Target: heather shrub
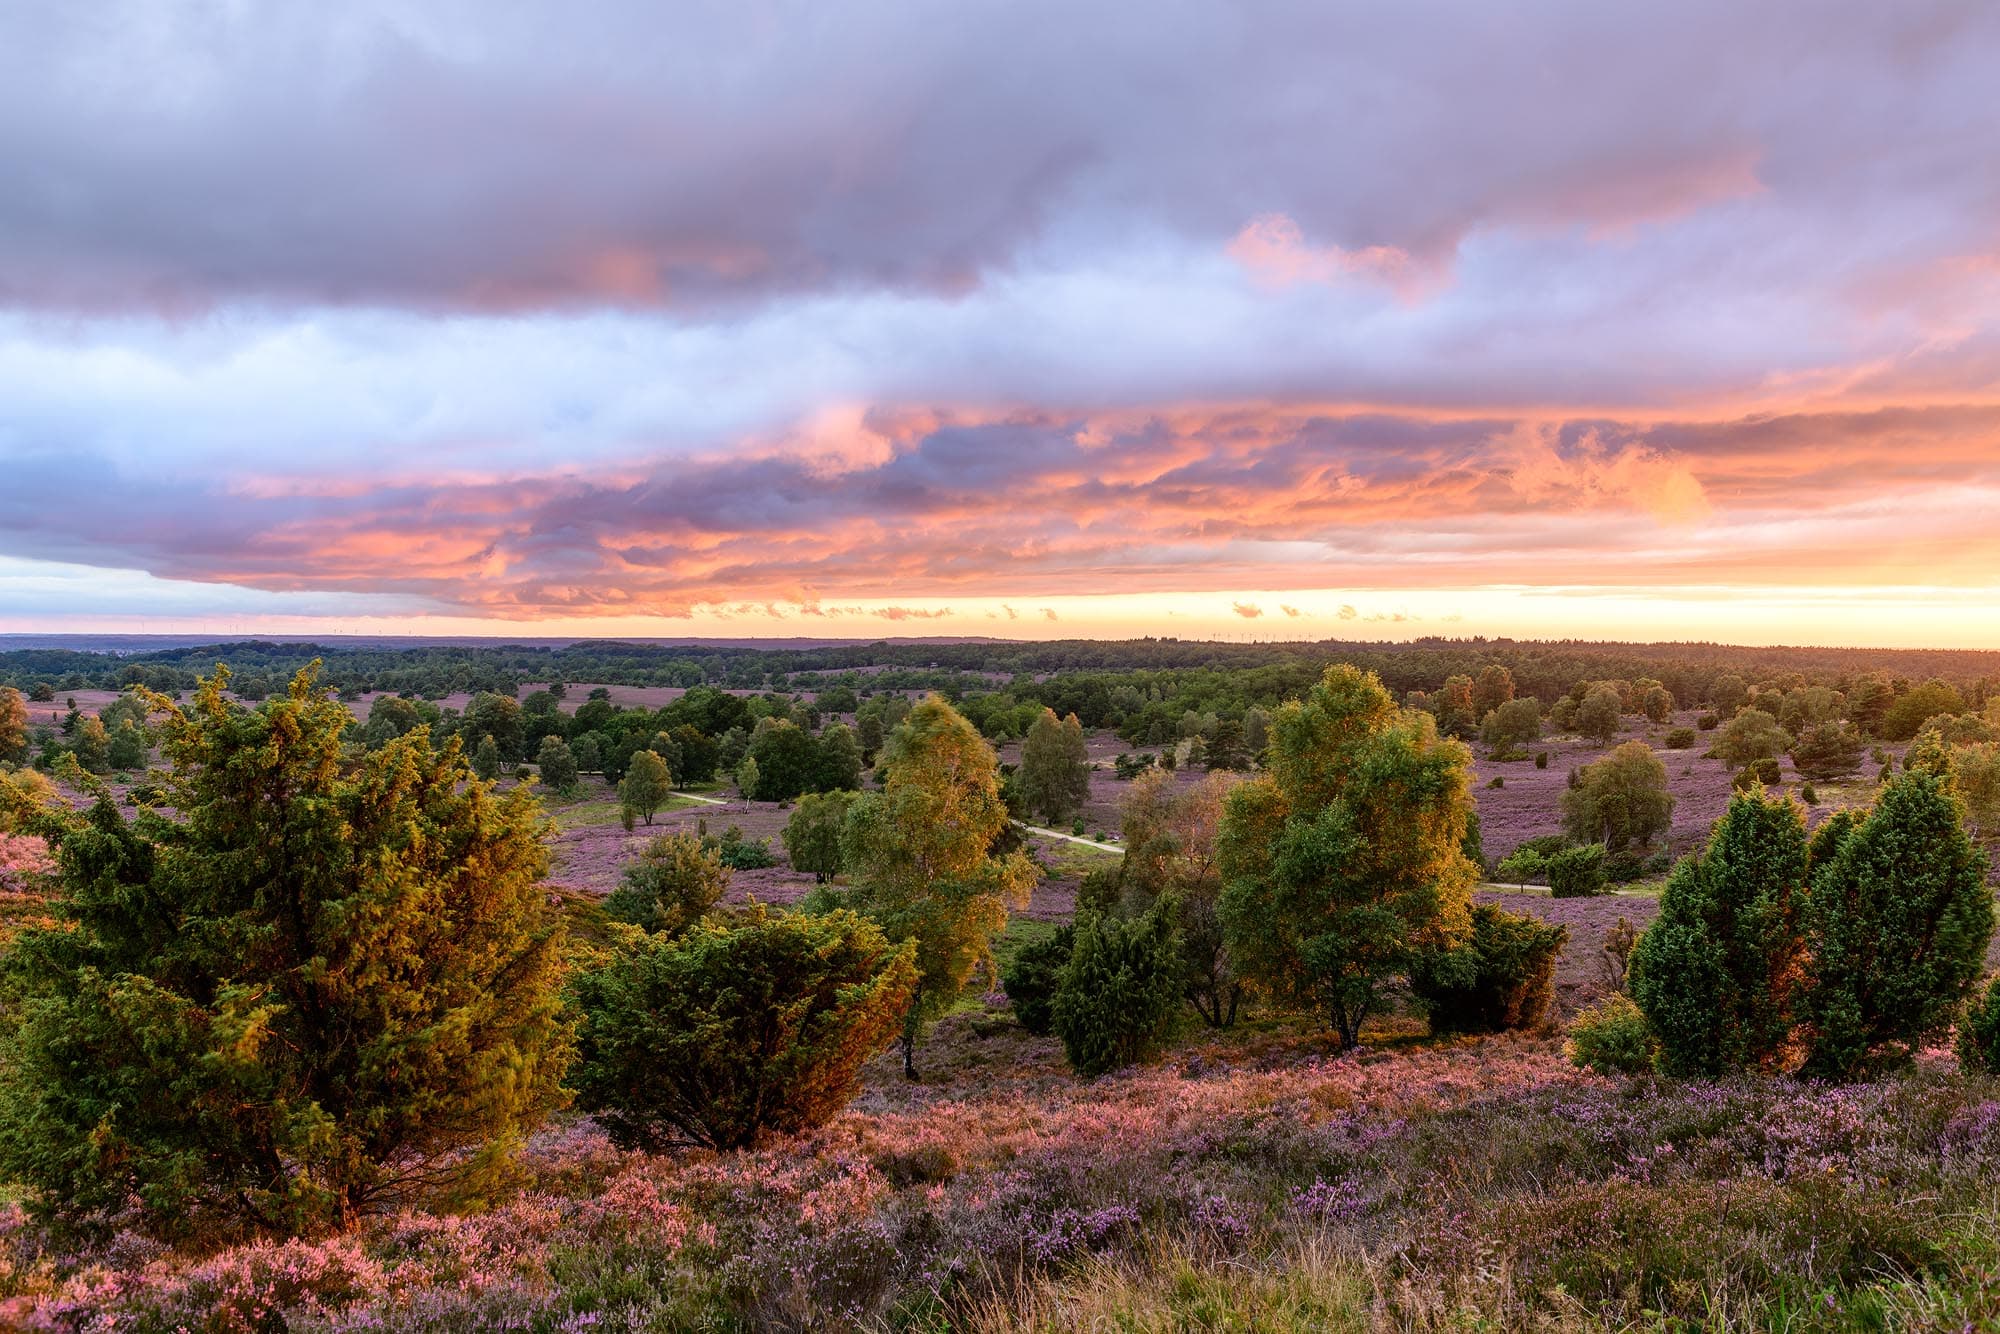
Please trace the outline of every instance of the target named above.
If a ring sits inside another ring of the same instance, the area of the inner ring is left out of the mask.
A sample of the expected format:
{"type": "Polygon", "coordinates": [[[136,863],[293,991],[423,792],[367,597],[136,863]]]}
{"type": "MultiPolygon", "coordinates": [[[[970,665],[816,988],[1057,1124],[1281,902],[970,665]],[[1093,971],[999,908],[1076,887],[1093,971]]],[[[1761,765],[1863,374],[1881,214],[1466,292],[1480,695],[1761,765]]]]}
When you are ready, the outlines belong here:
{"type": "Polygon", "coordinates": [[[559,1102],[571,1035],[560,1014],[561,929],[540,886],[547,858],[534,799],[520,788],[502,798],[470,774],[456,741],[437,752],[422,729],[358,757],[342,749],[350,715],[305,669],[284,695],[250,711],[227,700],[225,670],[203,683],[187,711],[158,695],[173,820],[143,809],[129,823],[108,797],[50,830],[61,854],[55,926],[23,929],[5,956],[13,1023],[0,1056],[0,1176],[31,1188],[38,1209],[70,1219],[132,1211],[154,1233],[301,1232],[341,1226],[446,1189],[473,1201],[503,1182],[514,1141],[559,1102]]]}
{"type": "Polygon", "coordinates": [[[848,912],[770,914],[755,904],[734,923],[699,922],[678,938],[659,936],[635,944],[609,965],[578,978],[574,993],[584,1018],[575,1083],[580,1107],[596,1112],[617,1144],[656,1151],[682,1144],[732,1150],[754,1144],[765,1132],[788,1133],[826,1122],[852,1099],[863,1063],[889,1044],[899,1030],[917,980],[913,945],[893,949],[875,926],[848,912]]]}
{"type": "Polygon", "coordinates": [[[1901,774],[1882,786],[1872,813],[1835,836],[1816,837],[1813,882],[1801,915],[1812,970],[1799,1007],[1812,1039],[1806,1069],[1824,1078],[1853,1078],[1880,1064],[1902,1059],[1949,1024],[1980,975],[1994,924],[1994,901],[1985,880],[1986,860],[1967,837],[1948,775],[1919,770],[1901,774]]]}
{"type": "Polygon", "coordinates": [[[1549,856],[1546,871],[1553,897],[1587,897],[1603,893],[1606,887],[1605,848],[1601,843],[1567,848],[1549,856]]]}
{"type": "Polygon", "coordinates": [[[655,836],[622,873],[620,885],[605,898],[604,911],[615,920],[628,922],[652,932],[678,936],[711,911],[727,891],[731,872],[717,852],[692,833],[655,836]]]}
{"type": "Polygon", "coordinates": [[[1017,1020],[1028,1032],[1040,1036],[1050,1032],[1053,1024],[1053,1005],[1061,975],[1071,956],[1076,928],[1065,924],[1054,932],[1023,944],[1000,972],[1001,987],[1008,999],[1017,1020]]]}
{"type": "Polygon", "coordinates": [[[1156,1053],[1178,1010],[1182,988],[1181,946],[1175,922],[1176,903],[1171,893],[1159,899],[1146,913],[1130,919],[1091,917],[1076,925],[1070,957],[1061,971],[1052,1007],[1052,1024],[1075,1071],[1091,1077],[1143,1061],[1156,1053]]]}
{"type": "Polygon", "coordinates": [[[1653,1067],[1655,1044],[1645,1015],[1627,995],[1616,994],[1577,1015],[1569,1027],[1564,1051],[1576,1065],[1604,1074],[1640,1073],[1653,1067]]]}
{"type": "Polygon", "coordinates": [[[1457,949],[1421,952],[1410,971],[1410,989],[1426,1012],[1433,1033],[1470,1033],[1532,1028],[1541,1022],[1552,999],[1555,963],[1569,936],[1566,926],[1544,923],[1533,915],[1512,913],[1491,904],[1478,904],[1473,908],[1471,939],[1457,949]]]}
{"type": "Polygon", "coordinates": [[[1956,1047],[1961,1063],[1969,1068],[1992,1074],[2000,1074],[2000,976],[1996,976],[1988,986],[1983,996],[1968,1007],[1958,1024],[1956,1047]]]}

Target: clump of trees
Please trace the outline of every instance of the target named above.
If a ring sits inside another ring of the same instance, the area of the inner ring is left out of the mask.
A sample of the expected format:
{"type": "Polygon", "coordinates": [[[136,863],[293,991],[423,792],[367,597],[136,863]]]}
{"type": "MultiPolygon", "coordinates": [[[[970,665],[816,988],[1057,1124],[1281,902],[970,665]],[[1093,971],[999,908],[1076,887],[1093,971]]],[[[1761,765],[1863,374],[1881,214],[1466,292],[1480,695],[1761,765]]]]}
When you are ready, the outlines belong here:
{"type": "Polygon", "coordinates": [[[1543,1022],[1554,994],[1554,968],[1569,935],[1566,926],[1545,923],[1528,914],[1515,914],[1488,903],[1473,907],[1471,937],[1457,949],[1423,951],[1412,964],[1409,980],[1412,992],[1427,1014],[1433,1033],[1477,1033],[1532,1028],[1543,1022]]]}
{"type": "Polygon", "coordinates": [[[634,860],[623,869],[619,886],[605,899],[605,912],[614,920],[628,922],[650,932],[679,936],[708,914],[720,903],[729,888],[730,868],[724,864],[719,845],[689,832],[653,837],[634,860]]]}
{"type": "Polygon", "coordinates": [[[1632,957],[1631,991],[1659,1044],[1659,1064],[1669,1073],[1712,1075],[1739,1068],[1777,1065],[1793,1048],[1804,1050],[1806,1073],[1845,1080],[1906,1058],[1922,1043],[1947,1030],[1979,977],[1994,924],[1993,898],[1985,883],[1985,860],[1965,834],[1947,761],[1940,752],[1936,768],[1919,766],[1887,781],[1866,816],[1835,813],[1808,839],[1801,807],[1748,794],[1734,800],[1703,853],[1678,865],[1662,898],[1660,919],[1641,937],[1632,957]]]}
{"type": "Polygon", "coordinates": [[[1014,784],[1021,811],[1052,824],[1070,820],[1088,800],[1090,767],[1083,730],[1075,713],[1059,720],[1053,711],[1044,708],[1028,730],[1014,784]]]}

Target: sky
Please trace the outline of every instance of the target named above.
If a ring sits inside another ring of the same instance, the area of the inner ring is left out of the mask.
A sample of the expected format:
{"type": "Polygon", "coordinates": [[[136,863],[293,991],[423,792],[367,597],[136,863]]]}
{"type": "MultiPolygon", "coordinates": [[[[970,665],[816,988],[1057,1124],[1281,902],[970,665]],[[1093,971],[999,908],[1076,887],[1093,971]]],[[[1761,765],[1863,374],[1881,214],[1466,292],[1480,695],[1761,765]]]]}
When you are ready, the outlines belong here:
{"type": "Polygon", "coordinates": [[[1607,5],[1600,0],[1142,3],[515,3],[427,0],[311,6],[107,0],[0,10],[0,630],[428,634],[1371,638],[1459,635],[2000,647],[2000,6],[1968,2],[1607,5]]]}

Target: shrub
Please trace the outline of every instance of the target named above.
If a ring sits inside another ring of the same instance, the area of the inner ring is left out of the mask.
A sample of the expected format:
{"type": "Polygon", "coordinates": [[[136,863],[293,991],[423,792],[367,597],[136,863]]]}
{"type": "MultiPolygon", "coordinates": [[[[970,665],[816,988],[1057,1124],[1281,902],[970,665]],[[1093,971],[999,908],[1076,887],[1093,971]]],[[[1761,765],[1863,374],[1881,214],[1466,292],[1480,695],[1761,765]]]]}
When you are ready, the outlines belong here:
{"type": "Polygon", "coordinates": [[[1734,799],[1703,851],[1680,862],[1662,895],[1659,917],[1640,939],[1632,959],[1632,992],[1661,1042],[1661,1067],[1671,1074],[1712,1076],[1770,1058],[1785,1041],[1789,1028],[1790,986],[1799,964],[1796,917],[1809,872],[1809,846],[1801,807],[1748,794],[1734,799]]]}
{"type": "Polygon", "coordinates": [[[502,798],[470,775],[456,743],[436,752],[420,733],[356,758],[344,755],[341,737],[351,718],[306,669],[283,696],[252,712],[228,701],[224,670],[202,684],[187,712],[160,697],[172,819],[143,811],[128,824],[108,797],[59,828],[61,896],[50,904],[60,923],[17,934],[7,953],[10,1031],[0,1063],[0,1175],[33,1188],[43,1209],[81,1217],[137,1209],[143,1227],[168,1235],[257,1229],[276,1233],[342,1226],[442,1187],[477,1194],[505,1177],[509,1146],[558,1102],[570,1036],[560,1012],[561,931],[539,884],[547,863],[535,803],[524,789],[502,798]]]}
{"type": "Polygon", "coordinates": [[[1499,862],[1495,869],[1495,878],[1503,883],[1524,884],[1547,874],[1547,859],[1534,849],[1522,847],[1518,849],[1499,862]]]}
{"type": "Polygon", "coordinates": [[[1662,744],[1664,749],[1677,751],[1691,749],[1697,744],[1697,734],[1694,728],[1680,726],[1668,730],[1663,737],[1662,744]]]}
{"type": "Polygon", "coordinates": [[[1544,923],[1530,914],[1515,914],[1488,903],[1473,908],[1471,940],[1457,949],[1421,953],[1410,971],[1410,988],[1427,1013],[1433,1033],[1475,1033],[1531,1028],[1540,1023],[1553,997],[1553,977],[1557,956],[1569,937],[1566,926],[1544,923]]]}
{"type": "Polygon", "coordinates": [[[1075,928],[1066,924],[1050,935],[1025,942],[1001,971],[1000,981],[1018,1022],[1029,1032],[1038,1036],[1049,1034],[1053,1024],[1053,1005],[1061,975],[1073,952],[1075,928]]]}
{"type": "Polygon", "coordinates": [[[1181,1004],[1182,965],[1174,896],[1168,893],[1137,918],[1088,917],[1075,928],[1070,958],[1062,969],[1052,1007],[1053,1027],[1074,1070],[1091,1077],[1134,1064],[1155,1054],[1181,1004]]]}
{"type": "Polygon", "coordinates": [[[1570,1025],[1564,1051],[1575,1064],[1602,1074],[1635,1074],[1651,1069],[1654,1057],[1654,1041],[1643,1013],[1627,995],[1616,994],[1577,1015],[1570,1025]]]}
{"type": "Polygon", "coordinates": [[[606,898],[604,907],[608,916],[669,936],[682,934],[716,906],[728,889],[730,871],[715,850],[691,833],[680,833],[652,838],[636,860],[624,869],[619,886],[606,898]]]}
{"type": "Polygon", "coordinates": [[[1592,896],[1602,893],[1605,887],[1605,848],[1601,843],[1563,849],[1548,859],[1547,872],[1552,895],[1559,898],[1592,896]]]}
{"type": "Polygon", "coordinates": [[[1996,976],[1989,984],[1982,998],[1969,1007],[1958,1023],[1956,1046],[1960,1061],[1966,1067],[1992,1074],[2000,1074],[2000,976],[1996,976]]]}
{"type": "Polygon", "coordinates": [[[1710,711],[1699,716],[1696,721],[1696,728],[1703,732],[1716,730],[1721,724],[1720,716],[1710,711]]]}
{"type": "Polygon", "coordinates": [[[1505,786],[1505,778],[1501,775],[1496,775],[1485,785],[1490,789],[1503,789],[1505,786]]]}
{"type": "Polygon", "coordinates": [[[825,1123],[853,1098],[862,1065],[896,1038],[916,984],[914,944],[892,949],[878,928],[849,912],[769,914],[755,905],[735,923],[700,922],[681,937],[651,937],[605,967],[580,976],[574,989],[584,1019],[576,1084],[579,1105],[597,1114],[616,1144],[656,1151],[682,1145],[729,1149],[752,1146],[765,1132],[788,1133],[825,1123]]]}
{"type": "Polygon", "coordinates": [[[1783,780],[1783,772],[1779,760],[1774,757],[1766,757],[1752,763],[1749,767],[1759,782],[1766,785],[1780,785],[1783,780]]]}
{"type": "Polygon", "coordinates": [[[1948,775],[1906,771],[1883,786],[1873,811],[1859,823],[1829,821],[1815,841],[1815,870],[1802,915],[1806,948],[1814,964],[1801,1007],[1813,1038],[1806,1069],[1825,1078],[1853,1078],[1885,1060],[1899,1060],[1947,1025],[1981,973],[1994,925],[1994,900],[1985,882],[1986,858],[1969,843],[1948,775]]]}
{"type": "Polygon", "coordinates": [[[1548,768],[1550,756],[1548,751],[1541,751],[1536,753],[1535,758],[1535,767],[1539,770],[1545,770],[1548,768]]]}
{"type": "Polygon", "coordinates": [[[1800,799],[1806,806],[1814,806],[1818,804],[1818,797],[1815,786],[1808,780],[1802,784],[1800,791],[1800,799]]]}
{"type": "Polygon", "coordinates": [[[732,870],[751,870],[767,868],[776,865],[776,859],[765,841],[748,839],[740,828],[732,823],[719,838],[712,837],[704,840],[704,845],[711,848],[724,866],[732,870]]]}

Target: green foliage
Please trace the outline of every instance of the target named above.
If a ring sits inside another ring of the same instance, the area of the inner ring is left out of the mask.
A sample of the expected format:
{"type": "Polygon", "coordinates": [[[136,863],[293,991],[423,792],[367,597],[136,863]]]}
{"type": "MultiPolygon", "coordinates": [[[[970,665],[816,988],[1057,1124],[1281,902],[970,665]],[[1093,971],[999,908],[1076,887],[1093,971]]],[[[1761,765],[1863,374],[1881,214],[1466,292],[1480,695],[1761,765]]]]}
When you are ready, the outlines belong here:
{"type": "Polygon", "coordinates": [[[1661,1068],[1672,1075],[1711,1075],[1771,1061],[1788,1038],[1794,989],[1801,965],[1797,920],[1811,867],[1804,812],[1796,803],[1746,795],[1735,797],[1703,852],[1684,859],[1675,869],[1661,898],[1659,919],[1641,936],[1632,956],[1632,994],[1661,1040],[1661,1068]]]}
{"type": "Polygon", "coordinates": [[[1651,1068],[1655,1058],[1655,1043],[1645,1015],[1625,994],[1617,993],[1577,1015],[1569,1027],[1565,1050],[1571,1060],[1578,1066],[1608,1075],[1641,1073],[1651,1068]]]}
{"type": "Polygon", "coordinates": [[[852,729],[842,723],[834,723],[823,730],[818,738],[814,769],[813,787],[816,792],[840,792],[857,790],[860,786],[863,763],[861,748],[852,729]]]}
{"type": "MultiPolygon", "coordinates": [[[[1192,785],[1179,784],[1167,773],[1156,771],[1140,778],[1126,795],[1120,818],[1128,850],[1115,875],[1115,888],[1104,911],[1143,912],[1164,896],[1172,896],[1183,953],[1183,986],[1188,1001],[1211,1027],[1233,1025],[1243,990],[1232,963],[1220,914],[1222,883],[1217,856],[1217,837],[1228,781],[1213,774],[1192,785]]],[[[1093,893],[1079,893],[1078,912],[1083,914],[1093,893]]]]}
{"type": "Polygon", "coordinates": [[[1607,756],[1578,770],[1560,799],[1567,833],[1580,842],[1603,842],[1608,853],[1618,853],[1630,842],[1646,848],[1655,835],[1669,828],[1676,799],[1668,792],[1665,766],[1642,740],[1626,742],[1607,756]]]}
{"type": "Polygon", "coordinates": [[[1480,730],[1480,740],[1490,748],[1496,758],[1513,755],[1523,746],[1539,738],[1541,721],[1540,705],[1532,698],[1519,698],[1508,700],[1485,714],[1480,730]]]}
{"type": "Polygon", "coordinates": [[[1588,844],[1559,850],[1548,856],[1545,870],[1553,897],[1561,898],[1594,896],[1604,892],[1606,885],[1606,850],[1603,844],[1588,844]]]}
{"type": "Polygon", "coordinates": [[[657,1151],[683,1144],[726,1150],[752,1147],[765,1133],[791,1133],[825,1123],[852,1099],[863,1064],[894,1039],[917,979],[913,945],[891,947],[877,927],[849,912],[769,914],[755,906],[734,923],[700,922],[681,935],[649,937],[575,983],[576,1002],[584,1017],[576,1082],[579,1105],[594,1112],[619,1145],[657,1151]]]}
{"type": "Polygon", "coordinates": [[[1054,1020],[1054,1001],[1063,971],[1070,959],[1074,947],[1075,927],[1065,924],[1050,935],[1032,940],[1021,946],[1001,971],[1000,983],[1018,1022],[1031,1034],[1045,1035],[1052,1031],[1054,1020]]]}
{"type": "Polygon", "coordinates": [[[501,798],[467,772],[457,744],[435,753],[422,730],[350,762],[340,740],[350,718],[306,670],[283,696],[250,713],[224,699],[225,671],[203,684],[187,714],[159,696],[173,820],[144,811],[128,824],[108,799],[60,824],[59,926],[24,930],[6,957],[8,987],[19,1003],[0,1066],[0,1175],[32,1188],[37,1209],[79,1220],[136,1210],[148,1230],[175,1236],[318,1231],[443,1190],[474,1200],[500,1182],[517,1138],[559,1102],[570,1037],[559,1011],[560,929],[538,884],[547,864],[538,809],[524,791],[501,798]]]}
{"type": "Polygon", "coordinates": [[[1690,750],[1698,743],[1698,734],[1695,728],[1680,726],[1669,729],[1662,738],[1662,748],[1671,751],[1690,750]]]}
{"type": "Polygon", "coordinates": [[[1151,1058],[1169,1031],[1182,997],[1182,970],[1174,898],[1168,894],[1136,918],[1088,917],[1076,925],[1069,960],[1063,965],[1051,1011],[1052,1025],[1073,1068],[1081,1075],[1095,1076],[1151,1058]]]}
{"type": "Polygon", "coordinates": [[[1530,914],[1514,914],[1489,903],[1473,907],[1471,937],[1457,949],[1420,951],[1410,970],[1410,988],[1428,1016],[1433,1033],[1480,1033],[1533,1028],[1541,1022],[1553,997],[1555,964],[1569,934],[1565,926],[1545,923],[1530,914]]]}
{"type": "Polygon", "coordinates": [[[915,941],[918,982],[906,1015],[903,1042],[906,1073],[914,1077],[914,1045],[924,1025],[953,1005],[975,966],[991,967],[991,939],[1004,927],[1009,904],[1024,905],[1038,871],[1022,851],[993,857],[990,850],[1008,823],[993,752],[975,729],[946,702],[933,694],[914,707],[883,748],[884,788],[855,800],[843,832],[841,857],[850,877],[853,907],[879,924],[892,942],[915,941]]]}
{"type": "Polygon", "coordinates": [[[1963,1066],[1989,1074],[2000,1074],[2000,976],[1996,976],[1989,984],[1982,997],[1968,1006],[1958,1023],[1956,1037],[1957,1054],[1963,1066]]]}
{"type": "Polygon", "coordinates": [[[1886,708],[1875,734],[1890,742],[1912,740],[1933,717],[1962,713],[1966,707],[1964,699],[1956,688],[1942,681],[1932,680],[1916,687],[1898,698],[1886,708]]]}
{"type": "Polygon", "coordinates": [[[128,773],[146,767],[150,747],[145,726],[127,717],[120,719],[110,734],[106,755],[109,768],[128,773]]]}
{"type": "Polygon", "coordinates": [[[79,764],[86,772],[97,775],[108,773],[111,768],[109,735],[101,719],[93,716],[82,718],[75,730],[71,750],[79,764]]]}
{"type": "Polygon", "coordinates": [[[1576,733],[1599,744],[1608,743],[1620,730],[1622,718],[1622,701],[1616,688],[1609,685],[1599,685],[1592,688],[1576,707],[1572,725],[1576,733]]]}
{"type": "Polygon", "coordinates": [[[1494,877],[1502,883],[1525,884],[1547,875],[1547,856],[1532,847],[1522,847],[1516,849],[1498,863],[1494,870],[1494,877]]]}
{"type": "Polygon", "coordinates": [[[1834,722],[1818,722],[1810,725],[1800,734],[1790,751],[1790,757],[1796,770],[1806,779],[1834,779],[1853,773],[1859,768],[1863,752],[1863,740],[1853,725],[1834,722]]]}
{"type": "Polygon", "coordinates": [[[720,837],[703,838],[703,846],[711,849],[725,867],[731,870],[751,870],[768,868],[776,864],[776,860],[765,841],[746,838],[739,826],[731,824],[720,837]]]}
{"type": "Polygon", "coordinates": [[[860,794],[850,791],[832,791],[803,796],[781,834],[793,870],[815,874],[817,883],[826,883],[842,871],[841,835],[849,809],[860,794]]]}
{"type": "Polygon", "coordinates": [[[1225,886],[1219,911],[1235,969],[1282,1003],[1328,1017],[1346,1047],[1357,1043],[1362,1022],[1379,1006],[1384,985],[1404,973],[1420,949],[1454,947],[1470,933],[1470,893],[1480,871],[1463,853],[1470,801],[1470,755],[1463,745],[1439,738],[1429,716],[1399,709],[1374,675],[1340,665],[1329,669],[1303,702],[1287,703],[1275,717],[1268,775],[1236,786],[1227,796],[1218,836],[1218,862],[1225,886]]]}
{"type": "Polygon", "coordinates": [[[1811,1037],[1807,1071],[1827,1078],[1851,1078],[1903,1057],[1947,1026],[1980,975],[1994,924],[1993,897],[1985,882],[1986,861],[1965,835],[1949,776],[1915,770],[1885,783],[1868,818],[1837,833],[1816,838],[1813,883],[1802,914],[1805,947],[1814,963],[1800,1006],[1811,1037]]]}
{"type": "Polygon", "coordinates": [[[535,759],[539,780],[543,786],[560,793],[572,793],[578,788],[579,776],[577,760],[570,747],[560,736],[550,735],[542,739],[535,759]]]}
{"type": "Polygon", "coordinates": [[[621,807],[628,829],[634,821],[650,825],[654,816],[671,794],[672,779],[665,761],[654,751],[642,750],[634,753],[617,788],[621,807]]]}
{"type": "Polygon", "coordinates": [[[1733,717],[1721,731],[1711,748],[1711,754],[1733,769],[1743,768],[1763,759],[1772,759],[1788,750],[1792,744],[1791,739],[1770,713],[1756,708],[1746,708],[1733,717]]]}
{"type": "Polygon", "coordinates": [[[728,890],[730,871],[716,850],[705,846],[700,838],[687,832],[654,837],[621,875],[620,884],[605,899],[604,910],[612,919],[632,923],[650,932],[677,935],[684,933],[716,907],[728,890]]]}
{"type": "Polygon", "coordinates": [[[482,781],[491,782],[499,776],[501,764],[499,746],[492,736],[488,735],[480,739],[474,752],[471,764],[472,772],[482,781]]]}
{"type": "Polygon", "coordinates": [[[1087,751],[1081,725],[1074,713],[1059,721],[1053,711],[1044,709],[1029,729],[1023,746],[1021,763],[1016,775],[1016,787],[1023,812],[1054,825],[1070,818],[1088,799],[1089,771],[1087,751]]]}

